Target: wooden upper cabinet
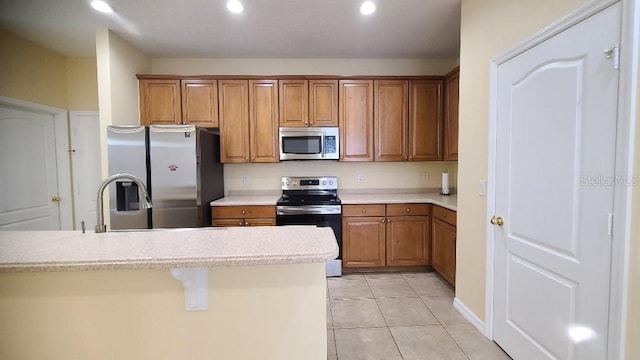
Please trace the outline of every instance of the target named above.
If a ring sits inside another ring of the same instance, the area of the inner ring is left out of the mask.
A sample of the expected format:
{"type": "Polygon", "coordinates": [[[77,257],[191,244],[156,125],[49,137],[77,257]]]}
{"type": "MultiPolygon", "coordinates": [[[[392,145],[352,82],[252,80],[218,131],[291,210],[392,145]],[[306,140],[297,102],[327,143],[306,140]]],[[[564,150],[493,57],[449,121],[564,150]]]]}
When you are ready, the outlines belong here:
{"type": "Polygon", "coordinates": [[[442,124],[443,108],[442,94],[443,82],[440,80],[412,80],[410,83],[409,118],[409,161],[442,160],[442,124]]]}
{"type": "Polygon", "coordinates": [[[278,129],[278,80],[249,80],[249,105],[250,161],[263,163],[270,162],[279,162],[278,129]]]}
{"type": "Polygon", "coordinates": [[[139,81],[140,111],[140,121],[141,125],[168,125],[181,123],[181,91],[180,80],[148,79],[143,79],[139,81]]]}
{"type": "Polygon", "coordinates": [[[280,114],[279,125],[283,127],[305,127],[309,125],[308,109],[309,101],[309,85],[307,80],[279,80],[279,104],[280,114]]]}
{"type": "Polygon", "coordinates": [[[374,102],[375,106],[374,113],[374,129],[375,139],[374,144],[375,154],[374,161],[407,161],[407,147],[408,125],[407,117],[408,99],[408,81],[402,80],[376,80],[374,83],[374,102]]]}
{"type": "Polygon", "coordinates": [[[338,80],[310,80],[309,83],[309,126],[326,127],[333,127],[338,126],[338,80]]]}
{"type": "Polygon", "coordinates": [[[249,84],[247,80],[219,80],[218,85],[219,105],[221,144],[221,161],[224,163],[238,163],[249,162],[250,147],[249,142],[249,118],[248,114],[249,106],[249,84]]]}
{"type": "Polygon", "coordinates": [[[340,80],[339,85],[339,100],[340,152],[340,160],[345,161],[373,161],[374,157],[373,150],[373,130],[374,126],[373,115],[373,89],[374,85],[372,80],[340,80]]]}
{"type": "Polygon", "coordinates": [[[187,124],[210,128],[219,128],[218,113],[218,89],[216,80],[181,80],[182,92],[182,123],[187,124]]]}
{"type": "Polygon", "coordinates": [[[444,153],[443,160],[458,160],[458,132],[459,96],[459,68],[457,68],[445,76],[444,83],[445,100],[444,109],[444,153]]]}

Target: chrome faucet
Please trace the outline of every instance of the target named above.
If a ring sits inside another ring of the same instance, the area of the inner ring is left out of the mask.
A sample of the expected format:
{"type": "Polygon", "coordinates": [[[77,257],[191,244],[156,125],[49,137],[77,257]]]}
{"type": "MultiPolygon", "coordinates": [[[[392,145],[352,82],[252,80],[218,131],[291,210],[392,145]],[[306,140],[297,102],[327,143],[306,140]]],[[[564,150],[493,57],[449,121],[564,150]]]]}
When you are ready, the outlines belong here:
{"type": "Polygon", "coordinates": [[[151,200],[147,189],[143,182],[138,178],[130,174],[123,173],[113,175],[105,179],[99,186],[97,192],[97,224],[95,227],[95,233],[102,233],[106,232],[106,226],[104,223],[103,200],[103,193],[106,187],[112,182],[116,180],[130,180],[136,183],[138,187],[139,195],[143,200],[142,203],[142,209],[152,208],[151,200]]]}

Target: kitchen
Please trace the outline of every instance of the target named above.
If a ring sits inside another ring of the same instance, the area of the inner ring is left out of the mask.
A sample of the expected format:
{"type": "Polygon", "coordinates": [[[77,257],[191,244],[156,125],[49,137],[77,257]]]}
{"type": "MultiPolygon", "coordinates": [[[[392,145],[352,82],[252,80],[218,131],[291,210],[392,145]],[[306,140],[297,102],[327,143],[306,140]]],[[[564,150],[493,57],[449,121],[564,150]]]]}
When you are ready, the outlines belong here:
{"type": "MultiPolygon", "coordinates": [[[[379,164],[375,163],[359,164],[336,163],[338,169],[321,173],[340,176],[342,188],[359,188],[364,184],[370,188],[395,188],[393,181],[400,181],[399,187],[422,187],[424,171],[428,173],[428,187],[439,188],[439,176],[445,167],[454,174],[451,185],[458,188],[458,222],[465,225],[458,228],[458,254],[456,296],[480,319],[484,318],[485,308],[485,245],[484,234],[486,230],[486,199],[478,195],[478,182],[486,178],[487,160],[486,139],[478,134],[486,134],[487,120],[488,106],[488,62],[510,46],[577,7],[580,2],[556,4],[550,9],[526,3],[517,8],[503,9],[500,2],[477,5],[463,2],[462,40],[460,60],[461,74],[460,146],[461,158],[457,170],[448,164],[426,163],[418,170],[410,163],[379,164]],[[469,19],[480,17],[495,26],[486,28],[469,19]],[[522,21],[524,11],[528,13],[528,21],[522,21]],[[363,183],[358,182],[358,174],[363,175],[363,183]],[[494,39],[489,44],[484,38],[494,39]]],[[[143,73],[255,75],[260,74],[309,74],[394,75],[443,75],[456,65],[456,59],[396,60],[365,59],[321,60],[271,59],[234,61],[210,59],[149,58],[114,34],[99,32],[95,41],[103,45],[97,49],[98,58],[126,59],[126,64],[105,70],[99,65],[97,84],[101,94],[114,92],[107,98],[100,97],[100,109],[110,109],[113,124],[130,124],[137,123],[137,99],[138,85],[134,75],[143,73]]],[[[24,57],[19,57],[8,66],[3,66],[2,78],[14,85],[2,91],[3,95],[72,110],[98,109],[97,100],[86,100],[85,84],[74,77],[83,67],[88,68],[79,79],[91,78],[91,68],[81,59],[46,53],[50,67],[38,75],[32,71],[24,57]],[[50,81],[43,84],[37,76],[50,81]],[[68,79],[59,74],[69,74],[68,79]],[[51,67],[56,75],[50,75],[51,67]]],[[[299,164],[279,163],[274,171],[270,164],[238,164],[225,173],[226,190],[277,191],[281,175],[318,175],[323,168],[298,168],[299,164]]],[[[46,51],[3,33],[3,46],[14,45],[8,49],[27,48],[40,55],[46,51]]]]}

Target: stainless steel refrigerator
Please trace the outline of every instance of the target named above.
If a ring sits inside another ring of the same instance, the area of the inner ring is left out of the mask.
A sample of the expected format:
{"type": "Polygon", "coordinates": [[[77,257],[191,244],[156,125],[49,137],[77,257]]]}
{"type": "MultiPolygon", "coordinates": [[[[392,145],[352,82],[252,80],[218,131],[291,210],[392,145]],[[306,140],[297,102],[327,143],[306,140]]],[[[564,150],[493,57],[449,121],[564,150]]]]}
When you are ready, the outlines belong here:
{"type": "Polygon", "coordinates": [[[193,227],[210,226],[211,222],[210,202],[224,196],[223,173],[223,166],[220,162],[220,142],[219,135],[209,130],[189,125],[168,125],[164,126],[109,126],[107,131],[109,175],[120,173],[129,173],[143,180],[149,191],[153,205],[152,209],[140,209],[137,185],[132,181],[117,181],[109,187],[111,229],[135,229],[193,227]]]}

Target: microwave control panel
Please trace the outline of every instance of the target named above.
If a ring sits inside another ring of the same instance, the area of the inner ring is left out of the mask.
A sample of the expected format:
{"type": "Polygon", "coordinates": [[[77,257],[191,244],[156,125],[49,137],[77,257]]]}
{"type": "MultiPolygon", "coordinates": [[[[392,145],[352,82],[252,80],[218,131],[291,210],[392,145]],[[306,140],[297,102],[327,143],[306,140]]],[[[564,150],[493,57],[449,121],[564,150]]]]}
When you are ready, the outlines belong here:
{"type": "Polygon", "coordinates": [[[324,146],[325,150],[325,153],[329,154],[333,154],[337,153],[337,145],[336,136],[325,136],[325,142],[324,146]]]}

